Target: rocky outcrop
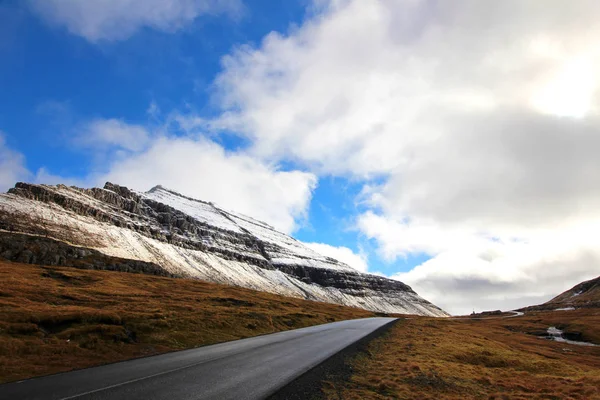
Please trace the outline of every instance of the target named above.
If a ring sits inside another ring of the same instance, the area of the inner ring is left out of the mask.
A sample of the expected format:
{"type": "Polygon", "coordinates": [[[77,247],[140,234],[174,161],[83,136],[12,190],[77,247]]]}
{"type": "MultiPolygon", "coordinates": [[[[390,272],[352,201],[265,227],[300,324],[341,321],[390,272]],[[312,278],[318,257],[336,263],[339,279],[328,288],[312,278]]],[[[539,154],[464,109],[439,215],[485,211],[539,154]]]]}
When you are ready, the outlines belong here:
{"type": "Polygon", "coordinates": [[[420,297],[408,286],[398,281],[361,273],[338,261],[318,254],[292,238],[259,221],[221,209],[213,204],[193,199],[158,186],[146,193],[140,193],[108,182],[104,188],[83,189],[61,185],[53,186],[18,183],[8,194],[0,195],[0,228],[8,232],[36,235],[34,242],[17,235],[13,244],[4,236],[0,237],[4,258],[28,262],[68,265],[81,264],[80,252],[92,251],[95,266],[118,264],[133,271],[171,276],[187,276],[293,296],[366,308],[375,311],[444,316],[443,311],[420,297]]]}
{"type": "MultiPolygon", "coordinates": [[[[17,183],[15,188],[9,190],[9,194],[46,203],[52,203],[79,215],[92,217],[97,221],[128,229],[150,238],[181,247],[207,252],[217,253],[225,259],[243,261],[265,268],[273,268],[262,256],[254,257],[230,250],[222,246],[212,246],[208,244],[216,239],[229,242],[232,247],[243,246],[259,253],[265,245],[248,235],[225,230],[202,222],[165,204],[141,196],[125,187],[107,183],[104,188],[83,189],[61,185],[56,186],[62,191],[55,191],[51,186],[17,183]],[[85,195],[80,198],[71,196],[73,191],[85,195]],[[97,200],[101,203],[89,202],[90,198],[97,200]],[[63,191],[71,191],[70,196],[63,191]]],[[[16,223],[20,229],[35,233],[42,233],[39,229],[35,229],[35,223],[28,226],[16,223]]]]}
{"type": "Polygon", "coordinates": [[[414,293],[412,289],[407,285],[401,282],[373,275],[363,274],[356,272],[344,272],[303,266],[281,265],[276,268],[289,275],[293,276],[307,283],[314,283],[324,287],[330,287],[347,290],[354,290],[359,291],[367,287],[380,292],[391,292],[398,291],[414,293]]]}
{"type": "Polygon", "coordinates": [[[107,256],[97,250],[69,245],[63,242],[44,237],[16,233],[0,232],[0,257],[7,260],[27,264],[36,264],[54,266],[67,266],[82,269],[118,271],[132,273],[140,273],[168,277],[180,277],[179,275],[168,273],[158,265],[152,263],[136,260],[130,260],[107,256]]]}

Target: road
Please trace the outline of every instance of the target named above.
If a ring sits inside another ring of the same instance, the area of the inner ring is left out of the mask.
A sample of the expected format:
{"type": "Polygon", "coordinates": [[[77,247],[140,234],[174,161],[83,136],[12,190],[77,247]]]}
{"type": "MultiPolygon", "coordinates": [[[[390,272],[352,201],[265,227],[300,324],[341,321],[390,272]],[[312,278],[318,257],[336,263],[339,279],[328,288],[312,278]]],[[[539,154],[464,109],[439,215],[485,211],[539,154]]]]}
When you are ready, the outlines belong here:
{"type": "Polygon", "coordinates": [[[57,400],[76,399],[80,400],[139,399],[149,400],[220,399],[262,399],[272,394],[310,369],[346,347],[394,320],[394,318],[370,318],[338,322],[230,342],[112,364],[12,383],[0,385],[0,399],[57,400]]]}
{"type": "Polygon", "coordinates": [[[507,311],[505,312],[512,313],[513,313],[513,315],[505,316],[501,316],[483,317],[485,318],[477,317],[450,317],[451,320],[480,320],[499,319],[503,319],[519,317],[525,315],[523,312],[515,311],[510,310],[512,311],[507,311]]]}

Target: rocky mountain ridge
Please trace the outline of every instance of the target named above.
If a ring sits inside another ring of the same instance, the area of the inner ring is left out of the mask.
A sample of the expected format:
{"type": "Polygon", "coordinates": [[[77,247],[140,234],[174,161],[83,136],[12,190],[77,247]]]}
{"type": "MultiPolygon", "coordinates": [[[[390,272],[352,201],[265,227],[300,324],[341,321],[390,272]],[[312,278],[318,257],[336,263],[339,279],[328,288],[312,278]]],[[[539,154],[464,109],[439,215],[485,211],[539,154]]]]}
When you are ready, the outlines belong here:
{"type": "MultiPolygon", "coordinates": [[[[148,271],[162,270],[166,275],[196,278],[296,297],[354,306],[380,312],[446,316],[445,312],[417,295],[410,287],[398,281],[358,272],[347,265],[331,258],[322,256],[291,237],[277,231],[270,226],[246,216],[223,210],[213,204],[193,199],[158,186],[143,194],[109,182],[102,188],[83,189],[61,185],[54,186],[19,183],[6,194],[0,195],[0,229],[4,230],[4,239],[0,241],[0,257],[32,261],[38,256],[35,249],[48,248],[47,239],[74,248],[83,248],[117,260],[119,265],[128,265],[125,259],[143,263],[134,265],[148,271]],[[23,240],[6,240],[6,236],[18,233],[36,237],[38,244],[18,247],[11,242],[24,244],[23,240]]],[[[65,263],[77,264],[71,259],[63,257],[65,263]]]]}

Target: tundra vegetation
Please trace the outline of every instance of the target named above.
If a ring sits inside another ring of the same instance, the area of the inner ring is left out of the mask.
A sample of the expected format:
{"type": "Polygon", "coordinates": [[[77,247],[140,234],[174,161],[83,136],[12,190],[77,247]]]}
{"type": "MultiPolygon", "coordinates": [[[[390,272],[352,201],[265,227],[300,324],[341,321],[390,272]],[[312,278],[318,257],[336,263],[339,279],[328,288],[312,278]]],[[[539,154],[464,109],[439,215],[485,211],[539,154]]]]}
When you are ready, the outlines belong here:
{"type": "Polygon", "coordinates": [[[341,320],[375,316],[370,312],[359,309],[286,297],[237,287],[208,283],[200,281],[121,272],[76,269],[70,267],[42,266],[0,261],[0,383],[172,351],[341,320]]]}
{"type": "Polygon", "coordinates": [[[508,318],[465,319],[414,317],[400,320],[387,334],[371,342],[365,351],[349,361],[353,373],[350,377],[328,376],[323,388],[328,399],[521,399],[600,399],[600,347],[583,346],[558,342],[544,338],[548,328],[553,325],[564,331],[568,338],[600,344],[600,308],[582,308],[568,311],[531,311],[520,317],[508,318]]]}

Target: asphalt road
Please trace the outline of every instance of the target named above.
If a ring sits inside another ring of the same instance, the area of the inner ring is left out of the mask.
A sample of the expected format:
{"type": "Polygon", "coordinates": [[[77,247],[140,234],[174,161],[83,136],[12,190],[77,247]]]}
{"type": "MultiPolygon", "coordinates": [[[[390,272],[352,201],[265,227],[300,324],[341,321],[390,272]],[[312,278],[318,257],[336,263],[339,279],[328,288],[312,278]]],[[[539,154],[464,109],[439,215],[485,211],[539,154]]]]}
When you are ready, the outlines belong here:
{"type": "Polygon", "coordinates": [[[513,315],[506,316],[502,316],[482,317],[484,318],[478,317],[470,317],[466,316],[462,317],[449,317],[449,319],[454,320],[480,320],[499,319],[503,319],[519,317],[525,315],[523,312],[515,311],[507,311],[505,312],[513,313],[513,315]]]}
{"type": "Polygon", "coordinates": [[[0,385],[0,399],[55,400],[79,399],[83,400],[134,399],[150,400],[155,399],[181,400],[186,399],[262,399],[272,394],[307,371],[341,350],[394,320],[393,318],[369,318],[327,324],[166,354],[65,373],[0,385]]]}

